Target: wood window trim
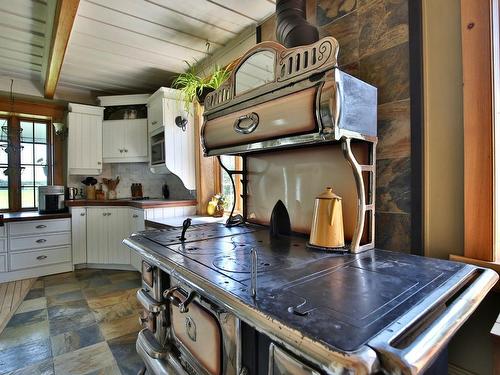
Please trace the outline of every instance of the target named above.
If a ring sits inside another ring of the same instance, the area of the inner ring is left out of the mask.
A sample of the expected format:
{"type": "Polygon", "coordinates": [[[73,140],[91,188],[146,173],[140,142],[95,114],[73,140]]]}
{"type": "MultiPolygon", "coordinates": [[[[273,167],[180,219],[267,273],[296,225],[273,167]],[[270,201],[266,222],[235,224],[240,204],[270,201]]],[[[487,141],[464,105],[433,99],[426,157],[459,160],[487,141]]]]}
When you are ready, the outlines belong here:
{"type": "MultiPolygon", "coordinates": [[[[242,192],[242,187],[241,180],[242,176],[237,174],[238,175],[233,175],[236,191],[235,197],[236,201],[235,208],[235,213],[242,213],[243,205],[241,196],[242,192]]],[[[222,175],[223,171],[219,163],[217,161],[217,166],[216,170],[217,172],[215,178],[217,189],[217,194],[221,194],[223,190],[222,185],[222,175]]],[[[235,170],[242,170],[243,166],[242,157],[235,156],[235,170]]],[[[228,215],[230,212],[232,207],[227,207],[225,211],[228,215]]]]}
{"type": "Polygon", "coordinates": [[[500,153],[500,146],[495,150],[495,127],[500,132],[500,123],[495,124],[494,108],[495,92],[500,92],[500,87],[494,85],[498,79],[495,75],[498,53],[498,0],[461,0],[462,47],[464,114],[464,257],[453,259],[464,261],[483,261],[483,266],[487,264],[494,265],[500,264],[500,238],[496,235],[498,224],[495,215],[500,221],[500,212],[496,212],[495,207],[500,191],[495,191],[495,182],[500,176],[495,176],[495,152],[500,153]]]}
{"type": "MultiPolygon", "coordinates": [[[[54,183],[54,139],[52,123],[51,119],[43,119],[34,117],[10,115],[8,123],[8,135],[9,143],[21,145],[21,136],[20,127],[22,121],[45,123],[47,127],[47,139],[48,153],[47,155],[48,171],[47,179],[49,184],[54,183]]],[[[0,212],[5,212],[36,211],[36,207],[22,208],[21,191],[21,152],[8,153],[9,180],[8,178],[9,202],[9,209],[0,209],[0,212]],[[20,193],[16,194],[11,194],[15,191],[20,193]]]]}

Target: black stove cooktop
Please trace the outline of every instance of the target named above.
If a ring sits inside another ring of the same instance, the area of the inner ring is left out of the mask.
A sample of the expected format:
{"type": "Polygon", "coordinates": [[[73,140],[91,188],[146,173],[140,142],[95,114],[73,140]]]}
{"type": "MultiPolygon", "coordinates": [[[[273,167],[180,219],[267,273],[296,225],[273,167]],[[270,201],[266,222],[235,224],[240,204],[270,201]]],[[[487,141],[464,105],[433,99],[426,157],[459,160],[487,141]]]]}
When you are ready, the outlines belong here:
{"type": "Polygon", "coordinates": [[[372,250],[359,254],[336,254],[307,248],[307,238],[298,236],[270,237],[267,227],[250,224],[229,228],[220,223],[194,225],[187,230],[185,242],[180,241],[181,228],[174,228],[143,232],[141,236],[152,242],[151,250],[194,272],[228,292],[302,331],[306,334],[340,350],[348,352],[358,349],[380,331],[422,300],[465,266],[457,263],[379,250],[372,250]],[[258,269],[257,298],[253,300],[250,294],[250,253],[253,248],[258,253],[258,269]]]}

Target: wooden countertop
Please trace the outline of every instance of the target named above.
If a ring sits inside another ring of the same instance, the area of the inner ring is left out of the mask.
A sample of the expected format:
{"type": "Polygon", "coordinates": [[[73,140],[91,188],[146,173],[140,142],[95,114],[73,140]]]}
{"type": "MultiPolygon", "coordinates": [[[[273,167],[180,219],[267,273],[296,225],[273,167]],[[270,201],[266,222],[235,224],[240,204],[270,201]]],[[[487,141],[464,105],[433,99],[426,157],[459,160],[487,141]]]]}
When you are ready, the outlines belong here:
{"type": "Polygon", "coordinates": [[[0,221],[4,223],[7,222],[28,221],[39,220],[44,220],[66,218],[70,218],[71,216],[70,212],[60,213],[52,213],[43,214],[36,211],[23,211],[20,212],[3,213],[3,220],[0,221]]]}
{"type": "Polygon", "coordinates": [[[104,200],[95,200],[78,199],[74,200],[66,200],[65,203],[67,207],[92,206],[126,206],[144,209],[150,208],[171,207],[192,206],[197,204],[197,200],[164,200],[160,199],[138,200],[126,199],[104,200]]]}

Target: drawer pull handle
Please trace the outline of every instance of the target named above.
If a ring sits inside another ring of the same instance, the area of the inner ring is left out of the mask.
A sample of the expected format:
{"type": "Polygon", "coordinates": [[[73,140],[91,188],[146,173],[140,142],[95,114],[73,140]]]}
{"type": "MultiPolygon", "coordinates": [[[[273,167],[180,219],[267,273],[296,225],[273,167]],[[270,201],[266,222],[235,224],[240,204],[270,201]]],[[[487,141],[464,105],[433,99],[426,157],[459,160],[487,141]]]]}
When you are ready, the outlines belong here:
{"type": "Polygon", "coordinates": [[[106,213],[104,213],[101,215],[105,216],[108,214],[106,213]]]}
{"type": "Polygon", "coordinates": [[[152,125],[156,125],[158,122],[159,121],[152,121],[152,125]]]}
{"type": "Polygon", "coordinates": [[[85,216],[85,213],[81,212],[83,213],[80,213],[80,216],[85,216]]]}
{"type": "Polygon", "coordinates": [[[44,239],[39,239],[34,242],[38,243],[44,243],[48,240],[44,239]]]}
{"type": "Polygon", "coordinates": [[[249,134],[256,130],[257,127],[259,123],[259,117],[255,112],[251,112],[250,114],[243,115],[236,119],[233,126],[234,131],[241,134],[249,134]],[[250,120],[251,122],[250,124],[246,126],[242,126],[243,121],[244,122],[249,122],[246,120],[250,120]]]}
{"type": "Polygon", "coordinates": [[[133,218],[138,218],[138,215],[137,214],[133,214],[133,218]]]}
{"type": "Polygon", "coordinates": [[[37,229],[41,229],[46,228],[46,225],[41,224],[36,226],[37,229]]]}
{"type": "Polygon", "coordinates": [[[45,255],[39,255],[41,256],[37,256],[36,259],[39,260],[43,260],[47,258],[47,256],[45,255]]]}

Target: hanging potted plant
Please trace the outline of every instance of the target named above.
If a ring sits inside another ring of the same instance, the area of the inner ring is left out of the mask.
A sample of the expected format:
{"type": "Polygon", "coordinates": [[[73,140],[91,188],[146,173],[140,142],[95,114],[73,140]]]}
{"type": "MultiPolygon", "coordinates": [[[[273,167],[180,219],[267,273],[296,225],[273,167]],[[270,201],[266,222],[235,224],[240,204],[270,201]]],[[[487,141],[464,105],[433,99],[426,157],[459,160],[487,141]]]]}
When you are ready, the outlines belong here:
{"type": "Polygon", "coordinates": [[[191,103],[197,102],[202,104],[208,94],[221,86],[224,81],[228,79],[230,75],[230,71],[227,67],[225,68],[216,65],[210,75],[201,75],[197,74],[194,65],[187,62],[188,68],[186,72],[179,74],[173,82],[172,86],[180,91],[183,97],[185,108],[185,110],[189,112],[191,103]]]}

